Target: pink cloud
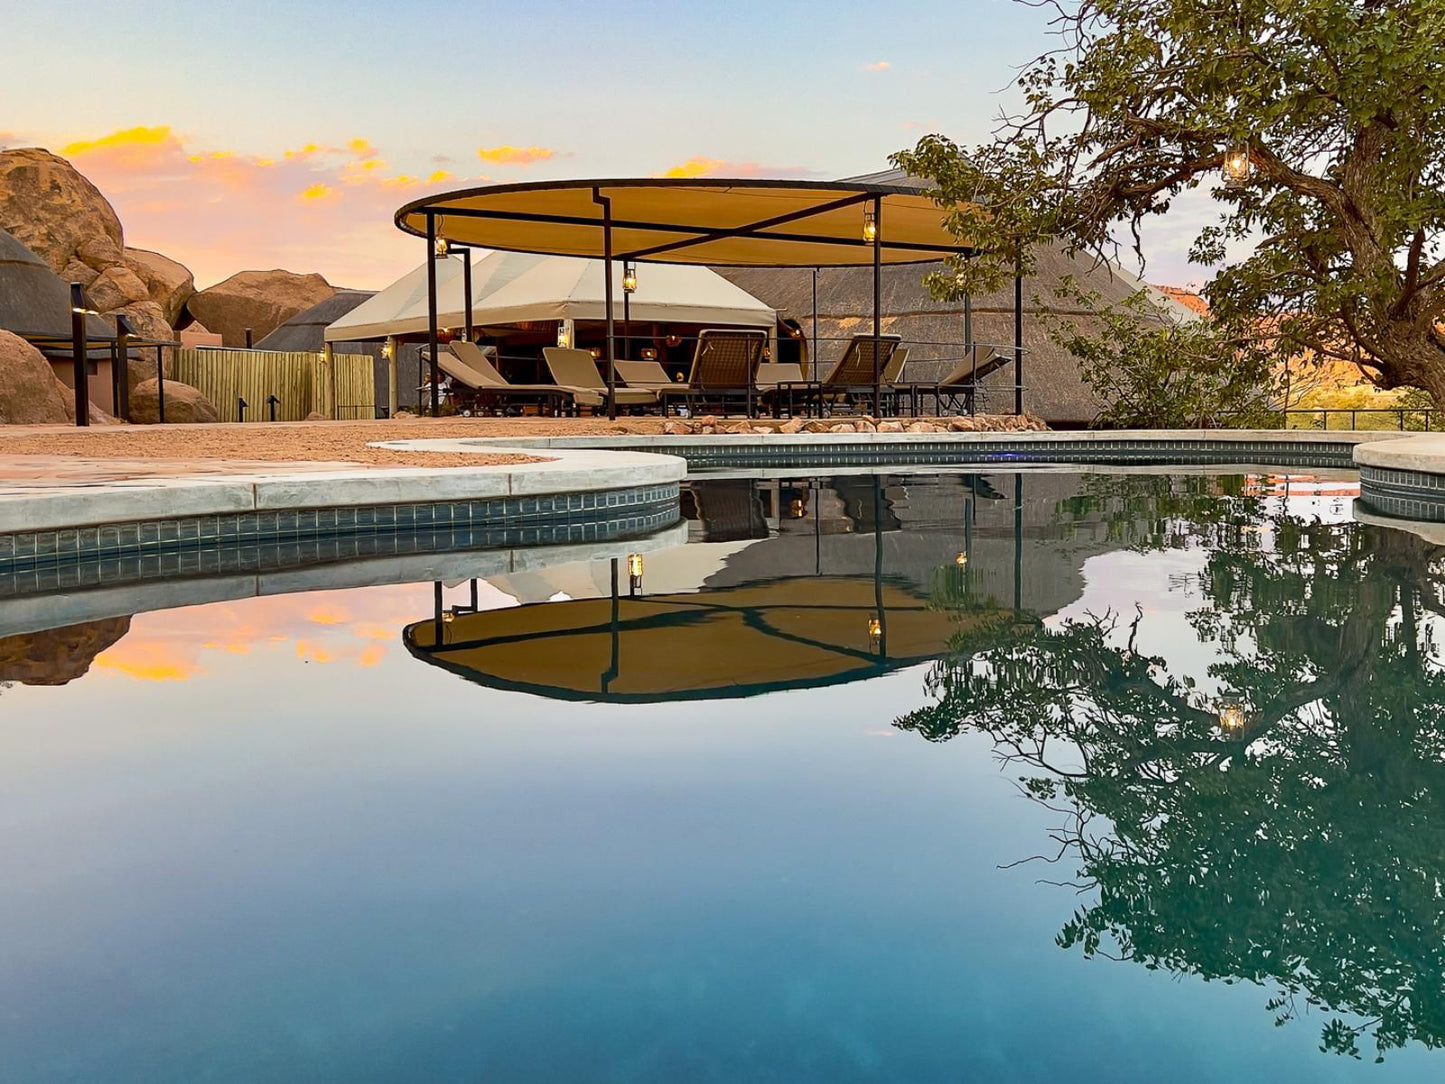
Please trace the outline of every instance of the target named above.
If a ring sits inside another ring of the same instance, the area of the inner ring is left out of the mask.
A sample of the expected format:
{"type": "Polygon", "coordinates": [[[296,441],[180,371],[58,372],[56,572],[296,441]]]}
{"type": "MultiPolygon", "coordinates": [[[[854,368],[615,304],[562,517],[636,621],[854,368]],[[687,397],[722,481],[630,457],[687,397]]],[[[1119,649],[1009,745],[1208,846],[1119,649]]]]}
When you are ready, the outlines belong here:
{"type": "Polygon", "coordinates": [[[865,64],[859,69],[866,72],[882,72],[891,69],[891,63],[885,60],[882,60],[865,64]]]}
{"type": "Polygon", "coordinates": [[[360,136],[339,147],[315,142],[267,156],[193,147],[185,136],[166,126],[130,128],[67,144],[59,151],[106,194],[123,220],[128,244],[161,251],[191,268],[200,286],[208,285],[242,269],[282,267],[299,271],[319,271],[337,285],[372,287],[383,286],[421,259],[422,243],[398,231],[393,224],[394,211],[405,199],[458,181],[449,170],[425,169],[413,174],[393,169],[375,145],[360,136]]]}
{"type": "Polygon", "coordinates": [[[494,164],[521,166],[527,166],[557,157],[561,153],[554,149],[539,146],[519,147],[508,145],[502,145],[497,147],[477,149],[477,155],[480,160],[494,164]]]}
{"type": "Polygon", "coordinates": [[[802,166],[768,166],[753,162],[737,162],[713,159],[703,156],[695,156],[656,175],[665,178],[719,177],[738,178],[805,178],[819,176],[817,172],[802,166]]]}

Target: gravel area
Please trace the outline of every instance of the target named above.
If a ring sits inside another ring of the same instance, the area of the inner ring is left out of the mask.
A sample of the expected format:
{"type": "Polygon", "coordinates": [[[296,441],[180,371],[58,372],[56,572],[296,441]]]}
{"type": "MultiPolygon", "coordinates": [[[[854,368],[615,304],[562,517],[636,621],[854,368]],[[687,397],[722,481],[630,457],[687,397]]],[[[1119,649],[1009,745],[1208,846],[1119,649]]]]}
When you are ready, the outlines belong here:
{"type": "Polygon", "coordinates": [[[365,464],[452,467],[546,461],[547,455],[411,452],[367,447],[368,442],[399,439],[655,433],[661,432],[662,419],[556,419],[506,418],[465,419],[443,418],[357,422],[235,423],[177,426],[97,426],[82,430],[59,427],[0,427],[0,455],[80,456],[92,459],[243,460],[255,462],[345,462],[365,464]]]}

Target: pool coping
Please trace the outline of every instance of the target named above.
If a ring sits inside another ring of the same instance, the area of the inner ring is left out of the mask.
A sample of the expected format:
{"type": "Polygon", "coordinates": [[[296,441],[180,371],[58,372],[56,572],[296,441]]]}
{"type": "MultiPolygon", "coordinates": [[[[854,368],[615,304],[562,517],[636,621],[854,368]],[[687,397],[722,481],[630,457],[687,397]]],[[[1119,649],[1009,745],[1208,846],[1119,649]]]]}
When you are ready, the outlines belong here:
{"type": "MultiPolygon", "coordinates": [[[[1166,469],[1200,467],[1359,468],[1374,511],[1392,512],[1391,499],[1413,519],[1445,519],[1445,436],[1407,433],[1287,430],[1104,430],[930,433],[843,433],[758,434],[428,438],[375,442],[378,447],[412,451],[549,453],[546,461],[443,468],[381,467],[209,476],[162,476],[70,486],[14,486],[0,493],[0,537],[132,523],[322,509],[402,506],[416,501],[431,505],[547,495],[591,494],[679,483],[693,467],[802,469],[973,466],[996,469],[1005,465],[1151,465],[1166,469]],[[1409,470],[1416,487],[1406,495],[1388,494],[1362,475],[1409,470]]],[[[526,510],[536,518],[557,502],[526,510]]]]}
{"type": "MultiPolygon", "coordinates": [[[[95,526],[124,522],[371,505],[392,505],[418,502],[439,503],[602,491],[679,482],[686,474],[686,463],[675,457],[612,450],[560,449],[545,461],[446,468],[358,466],[347,470],[316,470],[209,476],[157,476],[84,485],[15,487],[0,494],[0,535],[95,526]]],[[[522,455],[536,454],[534,449],[511,449],[522,455]]],[[[508,451],[506,447],[488,446],[487,452],[508,451]]]]}

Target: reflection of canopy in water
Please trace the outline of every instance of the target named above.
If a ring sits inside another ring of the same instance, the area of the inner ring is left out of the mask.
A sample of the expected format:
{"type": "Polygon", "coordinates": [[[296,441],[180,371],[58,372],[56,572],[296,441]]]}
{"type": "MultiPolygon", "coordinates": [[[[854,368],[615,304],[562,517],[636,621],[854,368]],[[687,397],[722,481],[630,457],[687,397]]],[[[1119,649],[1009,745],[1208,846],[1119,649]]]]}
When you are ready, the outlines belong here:
{"type": "Polygon", "coordinates": [[[872,579],[823,576],[778,580],[685,594],[626,597],[583,599],[456,615],[452,622],[424,621],[407,626],[402,637],[412,654],[484,685],[531,692],[555,698],[631,702],[744,697],[772,691],[852,682],[941,655],[959,624],[955,614],[935,610],[911,592],[872,579]],[[869,637],[869,620],[878,616],[879,589],[883,615],[878,642],[869,637]]]}

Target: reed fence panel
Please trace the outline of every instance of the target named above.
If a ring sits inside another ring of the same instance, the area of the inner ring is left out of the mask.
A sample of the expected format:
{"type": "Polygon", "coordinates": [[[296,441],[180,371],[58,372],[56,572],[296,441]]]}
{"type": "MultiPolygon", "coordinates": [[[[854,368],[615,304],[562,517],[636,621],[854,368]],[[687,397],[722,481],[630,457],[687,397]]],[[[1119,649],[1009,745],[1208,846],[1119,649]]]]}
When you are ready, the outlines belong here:
{"type": "Polygon", "coordinates": [[[197,387],[215,405],[222,421],[238,420],[238,399],[246,400],[245,421],[269,421],[268,397],[277,396],[276,420],[302,421],[313,411],[332,417],[338,403],[352,409],[347,413],[371,416],[360,408],[375,407],[374,363],[369,355],[333,354],[330,371],[319,353],[231,349],[178,348],[169,378],[197,387]]]}

